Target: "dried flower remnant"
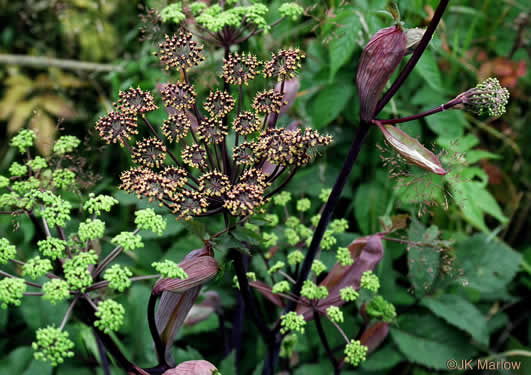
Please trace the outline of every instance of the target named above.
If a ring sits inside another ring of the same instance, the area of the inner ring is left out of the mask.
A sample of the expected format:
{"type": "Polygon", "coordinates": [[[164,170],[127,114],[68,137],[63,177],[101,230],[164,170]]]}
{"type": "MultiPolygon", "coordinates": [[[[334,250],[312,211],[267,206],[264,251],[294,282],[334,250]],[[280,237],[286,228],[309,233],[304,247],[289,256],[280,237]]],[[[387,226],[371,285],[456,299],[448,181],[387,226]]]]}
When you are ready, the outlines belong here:
{"type": "Polygon", "coordinates": [[[360,105],[360,117],[362,121],[370,122],[373,119],[378,101],[387,82],[404,57],[407,47],[407,39],[405,34],[400,25],[397,25],[379,30],[370,40],[362,53],[358,69],[356,80],[360,105]]]}
{"type": "Polygon", "coordinates": [[[104,116],[97,122],[96,127],[99,133],[100,137],[104,139],[108,143],[115,143],[119,142],[122,147],[126,141],[130,139],[133,135],[138,134],[136,117],[131,113],[110,112],[108,115],[104,116]]]}

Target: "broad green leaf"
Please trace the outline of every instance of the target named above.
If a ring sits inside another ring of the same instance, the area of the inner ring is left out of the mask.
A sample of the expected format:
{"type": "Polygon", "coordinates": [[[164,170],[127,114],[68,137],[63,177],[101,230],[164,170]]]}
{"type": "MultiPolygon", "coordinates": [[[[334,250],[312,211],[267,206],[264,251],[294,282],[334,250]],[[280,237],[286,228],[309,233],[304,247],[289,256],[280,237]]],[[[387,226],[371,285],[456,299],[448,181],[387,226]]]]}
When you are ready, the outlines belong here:
{"type": "Polygon", "coordinates": [[[236,351],[232,351],[230,355],[227,357],[220,363],[218,368],[220,373],[224,375],[235,375],[237,374],[236,365],[236,351]]]}
{"type": "Polygon", "coordinates": [[[352,97],[354,90],[352,83],[347,82],[333,84],[326,87],[318,93],[308,109],[313,121],[314,128],[320,129],[325,127],[338,117],[341,112],[350,102],[353,106],[352,97]]]}
{"type": "Polygon", "coordinates": [[[421,304],[428,308],[436,315],[451,324],[463,330],[471,335],[475,340],[484,345],[488,346],[489,337],[487,327],[487,321],[484,315],[472,304],[461,296],[455,295],[447,294],[432,298],[431,297],[422,299],[421,304]]]}
{"type": "MultiPolygon", "coordinates": [[[[439,274],[440,260],[440,256],[439,249],[429,246],[412,246],[408,251],[408,269],[409,267],[408,277],[415,291],[416,295],[421,296],[430,291],[432,285],[439,274]]],[[[417,220],[413,220],[409,228],[408,235],[408,239],[413,242],[418,242],[431,243],[439,237],[439,230],[435,225],[427,229],[417,220]]]]}
{"type": "Polygon", "coordinates": [[[216,331],[219,326],[219,319],[215,314],[211,314],[208,318],[200,322],[190,326],[183,326],[181,332],[182,336],[193,335],[203,333],[207,333],[210,331],[216,331]]]}
{"type": "Polygon", "coordinates": [[[361,366],[364,370],[373,371],[380,371],[389,370],[399,363],[405,360],[403,355],[396,349],[395,345],[391,344],[387,344],[382,348],[369,355],[366,361],[361,366]]]}
{"type": "Polygon", "coordinates": [[[296,369],[293,375],[298,375],[319,374],[333,374],[333,368],[328,360],[323,359],[317,364],[306,364],[301,366],[296,369]]]}
{"type": "Polygon", "coordinates": [[[417,363],[434,369],[447,370],[446,363],[449,359],[454,359],[458,361],[472,358],[475,354],[475,350],[470,344],[464,334],[435,317],[427,314],[402,314],[398,320],[398,327],[391,327],[391,337],[403,354],[412,362],[417,363]]]}
{"type": "Polygon", "coordinates": [[[431,50],[427,49],[423,54],[421,58],[417,64],[415,68],[417,72],[421,75],[425,82],[434,90],[441,91],[442,87],[442,82],[440,72],[435,58],[431,50]]]}
{"type": "Polygon", "coordinates": [[[21,374],[24,375],[51,375],[52,373],[52,366],[48,363],[47,363],[40,361],[33,359],[35,360],[32,360],[28,368],[21,374]]]}
{"type": "MultiPolygon", "coordinates": [[[[437,134],[443,137],[456,139],[462,136],[465,128],[468,124],[464,115],[462,111],[456,110],[449,110],[439,113],[435,114],[431,116],[426,117],[426,121],[431,130],[437,134]]],[[[436,105],[444,104],[444,102],[441,102],[436,105]]]]}
{"type": "Polygon", "coordinates": [[[23,370],[27,368],[33,357],[33,349],[30,347],[19,347],[9,353],[3,353],[2,359],[0,359],[0,373],[5,374],[22,374],[23,370]]]}
{"type": "Polygon", "coordinates": [[[361,184],[357,189],[355,195],[353,210],[357,221],[362,233],[365,234],[375,233],[378,229],[378,217],[385,213],[387,200],[387,194],[381,183],[376,181],[373,183],[361,184]]]}
{"type": "Polygon", "coordinates": [[[25,297],[20,308],[25,321],[33,330],[53,324],[57,325],[58,327],[67,309],[67,305],[66,302],[60,302],[53,306],[49,301],[46,301],[39,297],[25,297]]]}
{"type": "MultiPolygon", "coordinates": [[[[499,222],[504,223],[508,221],[501,209],[496,201],[486,188],[484,182],[480,182],[461,178],[463,176],[448,179],[454,200],[460,208],[466,220],[477,228],[485,232],[489,232],[489,228],[485,225],[484,214],[489,214],[496,218],[499,222]]],[[[462,175],[472,168],[466,168],[467,169],[459,172],[462,175]]]]}
{"type": "Polygon", "coordinates": [[[483,293],[487,293],[502,289],[510,282],[518,271],[521,260],[521,255],[499,240],[495,238],[491,238],[485,234],[477,234],[458,244],[456,252],[457,261],[463,272],[463,278],[460,282],[464,281],[466,285],[483,293]]]}
{"type": "Polygon", "coordinates": [[[338,70],[350,60],[355,50],[359,48],[358,39],[361,26],[360,16],[353,10],[355,9],[349,7],[337,15],[333,20],[338,25],[335,34],[330,35],[331,40],[328,45],[329,49],[330,67],[330,80],[333,80],[338,70]]]}

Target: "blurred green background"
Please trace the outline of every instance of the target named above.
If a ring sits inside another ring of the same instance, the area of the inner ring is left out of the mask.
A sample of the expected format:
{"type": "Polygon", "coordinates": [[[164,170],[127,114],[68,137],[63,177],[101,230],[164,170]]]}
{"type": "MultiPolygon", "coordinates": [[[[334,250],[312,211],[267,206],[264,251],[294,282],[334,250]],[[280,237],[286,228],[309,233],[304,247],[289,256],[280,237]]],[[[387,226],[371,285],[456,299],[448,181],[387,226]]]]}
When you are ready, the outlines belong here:
{"type": "MultiPolygon", "coordinates": [[[[412,268],[410,259],[422,256],[395,244],[386,246],[386,255],[376,272],[382,280],[382,295],[396,305],[399,319],[385,343],[360,369],[344,371],[349,374],[431,374],[445,371],[436,365],[441,357],[482,357],[515,349],[531,350],[531,308],[527,300],[531,287],[530,176],[531,142],[530,7],[527,0],[453,0],[433,40],[412,75],[384,111],[381,116],[407,116],[441,104],[492,75],[512,92],[507,114],[498,119],[479,119],[460,111],[448,111],[403,126],[406,131],[437,152],[443,149],[446,162],[465,152],[466,162],[446,181],[419,175],[419,182],[405,190],[381,160],[388,157],[381,134],[372,130],[354,169],[336,216],[348,219],[351,232],[364,236],[380,230],[380,218],[406,213],[419,220],[418,226],[436,226],[443,240],[455,240],[456,264],[467,283],[427,280],[424,267],[412,268]],[[457,296],[431,304],[428,297],[441,295],[457,296]],[[478,316],[485,321],[478,327],[473,325],[478,316]]],[[[110,235],[130,228],[132,208],[148,205],[118,190],[118,174],[130,164],[129,156],[118,147],[103,145],[93,128],[96,121],[110,109],[120,90],[135,87],[154,90],[157,83],[176,78],[160,70],[153,43],[161,32],[178,30],[176,25],[155,26],[146,15],[147,8],[162,9],[168,2],[116,0],[0,0],[0,174],[4,174],[16,155],[7,142],[16,131],[27,126],[38,132],[37,149],[47,156],[52,140],[65,133],[82,138],[81,157],[94,174],[80,192],[107,192],[121,200],[121,207],[106,219],[110,235]],[[57,66],[50,66],[45,57],[57,59],[57,66]]],[[[362,47],[378,29],[391,25],[392,19],[383,12],[388,4],[387,0],[298,1],[307,11],[299,22],[285,21],[268,34],[253,38],[242,47],[264,60],[281,47],[298,46],[308,54],[300,74],[301,85],[296,104],[283,121],[294,119],[334,136],[335,141],[315,164],[301,171],[287,188],[297,196],[317,197],[321,188],[333,185],[359,120],[355,76],[362,47]]],[[[0,372],[7,374],[101,374],[90,331],[80,323],[75,324],[76,344],[83,354],[55,370],[31,360],[32,330],[54,319],[57,307],[28,297],[20,310],[0,311],[0,372]]],[[[151,283],[136,285],[122,298],[128,309],[127,324],[120,334],[126,352],[142,366],[155,362],[145,316],[145,306],[151,283]]],[[[216,343],[221,339],[216,318],[182,330],[176,349],[176,360],[205,358],[220,366],[223,375],[235,374],[234,355],[224,359],[216,343]]],[[[162,258],[179,260],[189,251],[202,245],[198,238],[175,219],[163,236],[146,239],[145,251],[130,263],[140,272],[148,270],[152,261],[162,258]]],[[[293,374],[328,374],[331,370],[313,330],[308,341],[297,346],[298,356],[292,366],[293,374]]],[[[221,83],[219,76],[224,53],[206,45],[207,61],[190,74],[200,97],[221,83]]],[[[426,26],[438,2],[434,0],[396,0],[406,27],[426,26]]],[[[0,233],[32,252],[34,229],[31,222],[0,216],[0,233]]],[[[245,355],[238,365],[241,374],[250,373],[263,358],[264,348],[251,323],[247,322],[245,355]]],[[[230,272],[207,286],[221,295],[225,315],[229,318],[236,301],[230,272]]],[[[519,374],[531,374],[529,357],[510,357],[523,363],[519,374]]],[[[275,21],[280,1],[271,1],[268,21],[275,21]]],[[[162,111],[149,116],[159,124],[166,114],[162,111]]],[[[222,224],[206,221],[210,229],[222,224]]]]}

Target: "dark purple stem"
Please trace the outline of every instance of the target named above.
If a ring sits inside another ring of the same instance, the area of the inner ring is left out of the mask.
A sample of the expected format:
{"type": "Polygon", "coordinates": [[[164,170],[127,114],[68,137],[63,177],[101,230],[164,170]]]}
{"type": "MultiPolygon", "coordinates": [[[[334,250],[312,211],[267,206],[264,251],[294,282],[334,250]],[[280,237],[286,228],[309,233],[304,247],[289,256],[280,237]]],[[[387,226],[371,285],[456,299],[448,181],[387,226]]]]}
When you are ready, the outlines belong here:
{"type": "Polygon", "coordinates": [[[314,310],[314,315],[313,313],[314,320],[321,342],[323,345],[331,363],[334,369],[334,375],[339,375],[341,371],[339,367],[338,363],[330,346],[323,328],[319,313],[317,310],[314,310]]]}
{"type": "Polygon", "coordinates": [[[156,293],[152,292],[149,299],[147,312],[149,329],[153,339],[159,363],[158,367],[164,367],[169,368],[169,367],[166,361],[165,352],[165,346],[161,338],[156,325],[155,316],[155,309],[157,300],[160,295],[156,293]]]}
{"type": "Polygon", "coordinates": [[[414,115],[402,118],[392,119],[386,119],[382,120],[378,119],[372,121],[377,122],[383,125],[388,124],[390,125],[403,123],[415,120],[450,109],[451,108],[462,103],[462,100],[458,99],[453,99],[447,103],[430,110],[414,115]]]}

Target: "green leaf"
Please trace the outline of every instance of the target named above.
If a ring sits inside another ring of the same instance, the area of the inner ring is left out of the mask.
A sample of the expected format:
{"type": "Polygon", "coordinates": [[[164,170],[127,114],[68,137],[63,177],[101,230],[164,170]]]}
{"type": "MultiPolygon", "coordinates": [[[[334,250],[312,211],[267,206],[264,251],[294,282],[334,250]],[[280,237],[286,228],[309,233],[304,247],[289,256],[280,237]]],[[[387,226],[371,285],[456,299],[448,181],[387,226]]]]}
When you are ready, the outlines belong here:
{"type": "Polygon", "coordinates": [[[410,361],[432,368],[442,370],[447,370],[446,363],[449,359],[454,359],[458,361],[472,358],[475,352],[472,346],[468,343],[466,338],[461,332],[445,323],[441,320],[431,315],[407,314],[402,314],[398,320],[398,327],[391,328],[391,337],[401,351],[410,361]]]}
{"type": "Polygon", "coordinates": [[[218,368],[220,373],[223,375],[237,375],[235,359],[236,352],[232,351],[230,355],[223,360],[220,364],[218,368]]]}
{"type": "Polygon", "coordinates": [[[456,250],[457,261],[463,272],[463,279],[469,287],[476,289],[483,293],[487,293],[502,289],[513,279],[519,269],[522,256],[501,241],[495,238],[491,238],[485,234],[477,234],[464,241],[459,243],[456,250]]]}
{"type": "Polygon", "coordinates": [[[59,326],[67,308],[67,304],[64,302],[60,302],[55,305],[53,305],[48,301],[43,300],[42,298],[26,297],[24,299],[20,309],[28,326],[34,330],[52,324],[59,326]]]}
{"type": "Polygon", "coordinates": [[[488,346],[489,338],[487,327],[487,321],[484,315],[472,304],[461,296],[448,294],[439,296],[436,298],[424,298],[421,303],[439,317],[444,319],[446,322],[459,328],[470,334],[475,340],[484,345],[488,346]]]}
{"type": "Polygon", "coordinates": [[[22,374],[24,369],[26,369],[28,365],[32,360],[33,356],[33,349],[30,347],[19,347],[9,353],[8,355],[4,352],[2,357],[3,357],[0,361],[0,373],[5,374],[22,374]]]}
{"type": "Polygon", "coordinates": [[[435,58],[431,50],[427,49],[423,54],[421,58],[415,67],[416,71],[420,74],[426,83],[434,90],[441,91],[442,87],[442,82],[440,72],[435,58]]]}
{"type": "MultiPolygon", "coordinates": [[[[422,296],[429,292],[439,273],[440,261],[440,255],[438,249],[430,246],[412,246],[408,252],[408,266],[409,270],[408,277],[415,291],[416,295],[422,296]]],[[[413,220],[409,228],[408,235],[409,240],[415,242],[421,242],[430,243],[437,239],[439,235],[439,229],[434,225],[427,229],[417,220],[413,220]]]]}
{"type": "MultiPolygon", "coordinates": [[[[451,138],[455,139],[462,136],[465,128],[468,124],[464,115],[462,111],[454,110],[450,110],[435,114],[431,116],[426,117],[426,121],[431,130],[437,134],[445,138],[451,138]]],[[[439,105],[444,103],[442,102],[436,104],[439,105]]]]}
{"type": "Polygon", "coordinates": [[[331,374],[333,373],[333,369],[328,360],[322,360],[320,363],[316,364],[307,364],[303,365],[296,369],[296,370],[293,375],[298,375],[319,374],[331,374]]]}
{"type": "Polygon", "coordinates": [[[363,184],[359,186],[355,194],[353,210],[357,221],[362,233],[367,234],[373,233],[378,230],[378,217],[384,215],[386,210],[387,196],[386,190],[383,187],[377,180],[373,183],[363,184]]]}
{"type": "Polygon", "coordinates": [[[381,371],[388,370],[392,368],[396,365],[404,360],[404,356],[396,349],[395,345],[391,344],[386,344],[383,348],[379,349],[375,352],[368,356],[367,360],[363,363],[361,367],[365,370],[372,371],[381,371]]]}
{"type": "Polygon", "coordinates": [[[202,321],[190,326],[182,326],[181,332],[182,336],[193,335],[203,333],[207,333],[210,331],[214,332],[218,329],[219,325],[219,321],[216,315],[213,312],[208,318],[202,321]]]}
{"type": "Polygon", "coordinates": [[[36,360],[32,360],[29,366],[26,370],[22,375],[51,375],[52,373],[52,366],[48,363],[36,360]]]}
{"type": "Polygon", "coordinates": [[[349,7],[338,14],[332,21],[338,25],[338,27],[335,32],[330,34],[331,41],[328,46],[329,47],[330,69],[330,80],[333,80],[337,72],[344,65],[350,60],[354,52],[359,46],[358,41],[361,25],[360,16],[356,13],[355,13],[353,8],[349,7]]]}
{"type": "Polygon", "coordinates": [[[166,228],[160,235],[151,231],[142,231],[141,235],[143,239],[150,239],[163,238],[172,237],[177,235],[182,232],[185,228],[182,221],[178,221],[174,215],[170,214],[164,216],[165,221],[166,219],[167,224],[166,228]]]}
{"type": "MultiPolygon", "coordinates": [[[[239,226],[235,230],[230,233],[237,240],[241,242],[245,242],[249,245],[256,246],[260,245],[261,241],[261,237],[259,233],[253,231],[247,228],[239,226]]],[[[240,244],[236,249],[247,253],[247,249],[240,244]]]]}
{"type": "Polygon", "coordinates": [[[494,197],[489,193],[486,187],[487,179],[488,178],[482,170],[477,168],[465,168],[458,171],[456,170],[451,172],[451,177],[448,181],[455,201],[460,208],[466,220],[477,228],[485,232],[489,232],[489,228],[485,225],[484,214],[490,214],[503,224],[508,222],[508,221],[494,197]],[[480,177],[483,181],[478,181],[471,179],[474,177],[480,177]]]}
{"type": "Polygon", "coordinates": [[[316,95],[309,108],[309,113],[313,120],[314,129],[320,129],[325,127],[338,117],[339,115],[351,100],[354,90],[353,85],[349,82],[342,82],[327,86],[316,95]]]}

